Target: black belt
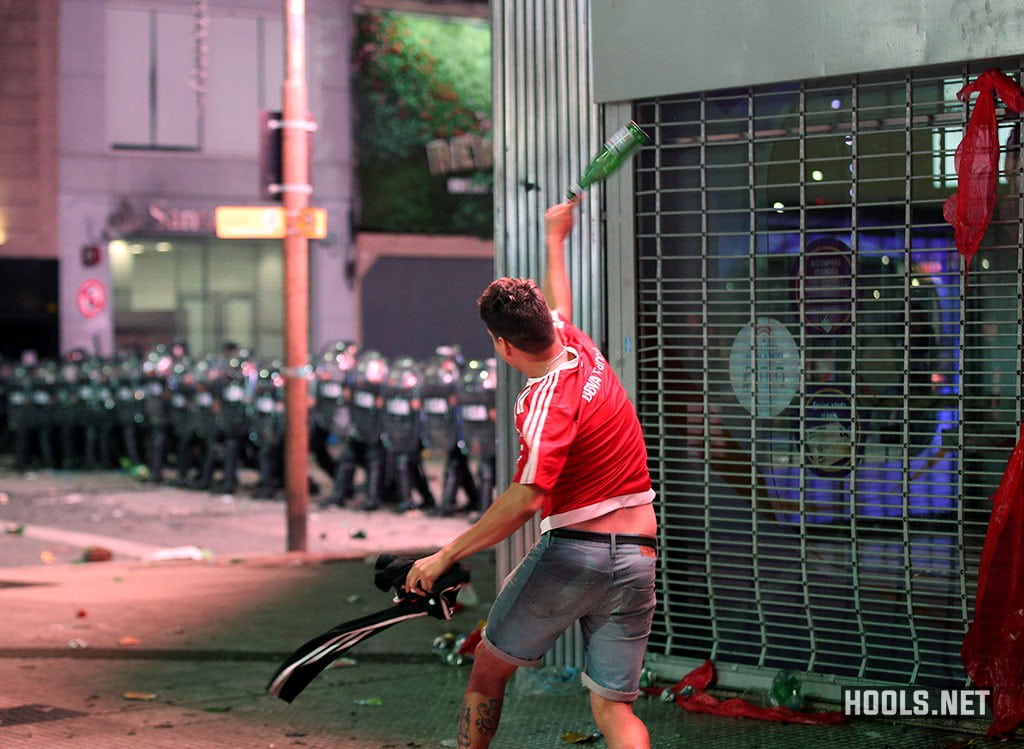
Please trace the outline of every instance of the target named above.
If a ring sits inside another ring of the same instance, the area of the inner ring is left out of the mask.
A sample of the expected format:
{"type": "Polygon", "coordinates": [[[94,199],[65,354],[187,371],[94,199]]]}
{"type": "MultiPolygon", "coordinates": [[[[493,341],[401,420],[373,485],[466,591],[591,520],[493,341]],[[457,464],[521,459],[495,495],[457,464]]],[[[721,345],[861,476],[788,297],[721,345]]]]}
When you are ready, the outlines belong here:
{"type": "Polygon", "coordinates": [[[638,545],[657,549],[656,539],[647,536],[593,532],[563,528],[557,528],[549,531],[550,536],[577,540],[596,541],[618,545],[638,545]]]}

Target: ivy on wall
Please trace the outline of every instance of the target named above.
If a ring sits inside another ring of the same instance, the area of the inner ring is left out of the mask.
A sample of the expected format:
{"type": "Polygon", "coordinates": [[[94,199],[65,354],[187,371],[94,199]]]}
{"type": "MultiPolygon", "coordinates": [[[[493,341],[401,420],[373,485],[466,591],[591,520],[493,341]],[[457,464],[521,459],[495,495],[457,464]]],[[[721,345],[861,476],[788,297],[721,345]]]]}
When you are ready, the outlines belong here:
{"type": "MultiPolygon", "coordinates": [[[[493,199],[490,191],[482,194],[450,194],[446,175],[431,176],[428,166],[426,143],[469,133],[491,137],[490,30],[486,24],[468,19],[445,19],[402,13],[362,13],[357,19],[353,66],[356,119],[357,175],[362,207],[356,223],[361,230],[376,231],[491,236],[493,231],[493,199]]],[[[491,172],[462,174],[476,184],[491,185],[491,172]]]]}

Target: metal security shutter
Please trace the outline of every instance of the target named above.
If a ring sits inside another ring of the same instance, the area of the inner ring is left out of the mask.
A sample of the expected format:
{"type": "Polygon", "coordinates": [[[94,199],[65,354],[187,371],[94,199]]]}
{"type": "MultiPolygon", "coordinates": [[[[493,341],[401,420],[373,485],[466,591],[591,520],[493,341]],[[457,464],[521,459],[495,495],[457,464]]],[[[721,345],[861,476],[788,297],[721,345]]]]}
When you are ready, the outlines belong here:
{"type": "MultiPolygon", "coordinates": [[[[1000,179],[997,215],[966,281],[941,204],[957,187],[952,158],[968,115],[955,93],[991,63],[693,94],[635,102],[635,117],[655,139],[637,158],[635,173],[637,407],[648,438],[663,533],[660,603],[648,660],[656,672],[674,678],[708,657],[716,662],[723,685],[763,682],[781,668],[805,674],[805,692],[835,697],[840,684],[861,681],[929,686],[961,685],[960,644],[973,610],[974,586],[990,503],[1016,438],[1021,409],[1022,203],[1014,150],[1007,153],[1013,179],[1000,179]]],[[[1003,144],[1017,124],[1000,112],[1003,144]]],[[[1020,59],[999,66],[1016,77],[1020,59]]]]}

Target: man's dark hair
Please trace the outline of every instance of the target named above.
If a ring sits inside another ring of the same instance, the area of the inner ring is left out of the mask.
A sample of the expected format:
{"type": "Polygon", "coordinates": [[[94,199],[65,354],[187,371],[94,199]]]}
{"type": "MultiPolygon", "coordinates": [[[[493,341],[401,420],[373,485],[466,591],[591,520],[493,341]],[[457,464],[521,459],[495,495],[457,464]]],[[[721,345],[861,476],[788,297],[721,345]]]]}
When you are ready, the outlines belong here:
{"type": "Polygon", "coordinates": [[[493,281],[484,291],[478,300],[479,314],[490,332],[497,338],[502,338],[517,348],[531,354],[539,354],[548,349],[555,341],[555,333],[551,313],[542,292],[533,279],[504,277],[493,281]]]}

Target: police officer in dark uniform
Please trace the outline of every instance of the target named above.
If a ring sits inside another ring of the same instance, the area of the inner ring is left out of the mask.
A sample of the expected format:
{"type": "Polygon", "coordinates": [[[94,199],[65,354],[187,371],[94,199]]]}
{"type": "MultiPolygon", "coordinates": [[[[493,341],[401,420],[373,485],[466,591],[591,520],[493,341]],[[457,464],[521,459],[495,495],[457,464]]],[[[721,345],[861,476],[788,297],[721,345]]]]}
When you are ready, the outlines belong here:
{"type": "Polygon", "coordinates": [[[209,357],[196,363],[184,387],[185,394],[189,397],[188,408],[187,430],[179,441],[178,481],[187,484],[190,488],[206,490],[211,487],[213,474],[218,457],[217,433],[217,401],[214,394],[222,375],[223,364],[219,357],[209,357]],[[198,475],[192,479],[193,468],[198,468],[198,475]]]}
{"type": "Polygon", "coordinates": [[[8,439],[12,436],[9,430],[7,414],[7,403],[13,377],[14,364],[0,354],[0,453],[5,453],[12,449],[8,439]]]}
{"type": "Polygon", "coordinates": [[[386,463],[398,511],[402,512],[414,509],[411,490],[415,487],[421,498],[420,508],[432,511],[437,507],[424,473],[422,463],[423,439],[421,416],[421,403],[419,389],[422,384],[423,376],[418,364],[410,357],[398,359],[391,367],[382,389],[382,401],[383,405],[381,439],[385,449],[386,463]]]}
{"type": "Polygon", "coordinates": [[[496,359],[490,358],[484,360],[473,360],[468,363],[463,378],[463,386],[458,393],[458,410],[462,423],[467,452],[477,464],[477,479],[478,503],[468,509],[481,513],[487,510],[493,500],[496,466],[496,359]]]}
{"type": "MultiPolygon", "coordinates": [[[[102,467],[98,457],[99,437],[103,414],[97,384],[98,374],[101,370],[102,360],[97,357],[89,357],[82,362],[77,379],[77,397],[81,439],[80,464],[84,469],[95,470],[102,467]]],[[[109,452],[105,457],[109,460],[109,452]]]]}
{"type": "Polygon", "coordinates": [[[478,505],[478,495],[469,460],[457,407],[457,391],[461,386],[460,355],[455,347],[439,347],[438,355],[428,360],[424,368],[424,377],[421,392],[425,445],[432,454],[443,456],[444,464],[441,493],[438,514],[445,516],[455,513],[457,492],[461,487],[467,498],[469,506],[478,505]]]}
{"type": "Polygon", "coordinates": [[[168,381],[168,417],[169,433],[172,439],[171,451],[177,464],[174,484],[178,486],[188,486],[190,470],[197,464],[193,436],[195,432],[190,422],[192,417],[191,408],[196,386],[195,364],[186,355],[175,359],[173,367],[173,375],[168,381]]]}
{"type": "Polygon", "coordinates": [[[58,414],[58,363],[48,359],[36,366],[33,373],[30,406],[31,415],[30,422],[35,435],[36,443],[43,468],[53,469],[58,466],[56,455],[56,438],[60,418],[58,414]]]}
{"type": "Polygon", "coordinates": [[[28,468],[32,454],[31,443],[31,383],[32,377],[30,368],[21,363],[13,367],[9,378],[7,390],[7,425],[12,438],[13,467],[20,471],[28,468]]]}
{"type": "Polygon", "coordinates": [[[88,421],[95,424],[95,444],[89,442],[91,432],[87,431],[85,448],[88,461],[95,460],[95,465],[102,468],[110,468],[116,466],[117,405],[114,386],[116,367],[112,360],[95,358],[91,361],[89,367],[89,378],[92,385],[92,396],[87,403],[88,421]]]}
{"type": "Polygon", "coordinates": [[[215,391],[217,402],[217,422],[219,437],[222,441],[224,453],[222,478],[214,489],[223,493],[232,494],[237,490],[238,473],[249,434],[248,415],[248,402],[251,391],[249,387],[250,375],[254,374],[254,366],[245,350],[239,350],[236,355],[229,360],[215,391]]]}
{"type": "Polygon", "coordinates": [[[84,419],[84,404],[81,398],[82,365],[86,357],[85,351],[75,348],[64,356],[58,366],[58,373],[54,391],[54,404],[52,415],[60,457],[58,462],[61,468],[69,470],[83,464],[83,460],[79,446],[84,442],[81,438],[84,419]]]}
{"type": "Polygon", "coordinates": [[[170,425],[170,379],[173,375],[173,359],[165,347],[159,346],[147,356],[142,365],[143,375],[142,379],[143,405],[146,427],[146,463],[149,474],[147,480],[154,483],[162,483],[163,471],[167,450],[167,438],[170,425]]]}
{"type": "Polygon", "coordinates": [[[381,506],[384,475],[384,450],[381,440],[381,387],[388,374],[388,361],[381,353],[370,350],[359,356],[354,373],[351,394],[348,400],[352,427],[347,437],[343,440],[332,492],[320,506],[342,505],[354,495],[354,477],[358,466],[363,466],[366,476],[366,489],[362,509],[371,511],[381,506]]]}
{"type": "Polygon", "coordinates": [[[255,390],[250,406],[251,438],[256,448],[256,461],[259,473],[258,485],[253,492],[253,498],[272,498],[284,487],[284,453],[285,419],[283,363],[277,360],[264,363],[259,367],[255,390]]]}
{"type": "Polygon", "coordinates": [[[310,449],[317,463],[332,478],[337,470],[337,462],[328,449],[332,440],[345,438],[350,418],[346,394],[351,392],[352,378],[358,356],[358,348],[356,344],[344,341],[335,341],[325,347],[318,357],[313,373],[314,377],[311,387],[313,400],[310,412],[310,449]]]}
{"type": "Polygon", "coordinates": [[[145,473],[140,446],[140,433],[145,420],[143,404],[144,392],[141,386],[141,370],[138,359],[134,354],[128,353],[120,356],[114,373],[113,390],[115,405],[114,411],[120,442],[120,463],[124,468],[142,476],[145,473]]]}

